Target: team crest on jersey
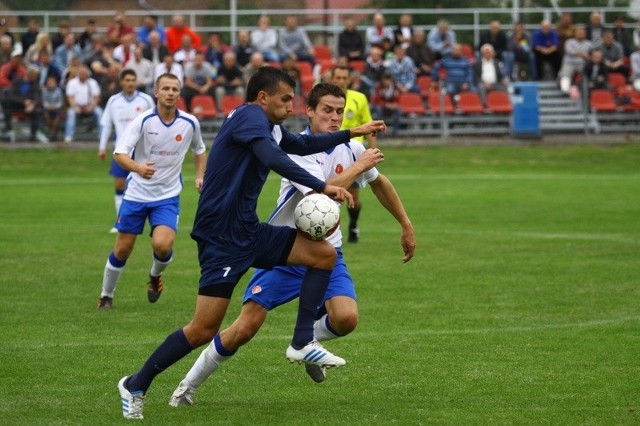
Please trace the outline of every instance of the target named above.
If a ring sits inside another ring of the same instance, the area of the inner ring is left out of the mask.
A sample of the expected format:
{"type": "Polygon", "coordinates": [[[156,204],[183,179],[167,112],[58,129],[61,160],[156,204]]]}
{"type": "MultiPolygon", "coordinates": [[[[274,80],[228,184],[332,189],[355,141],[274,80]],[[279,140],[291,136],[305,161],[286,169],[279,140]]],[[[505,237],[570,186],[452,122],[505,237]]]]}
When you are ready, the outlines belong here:
{"type": "Polygon", "coordinates": [[[341,174],[344,170],[344,168],[342,164],[337,164],[335,168],[335,173],[337,174],[341,174]]]}
{"type": "Polygon", "coordinates": [[[258,285],[254,285],[256,286],[252,287],[252,291],[251,289],[252,294],[257,294],[261,292],[262,290],[262,288],[258,285]]]}
{"type": "Polygon", "coordinates": [[[180,134],[178,134],[175,136],[175,140],[179,143],[182,142],[183,138],[184,137],[180,134]]]}
{"type": "Polygon", "coordinates": [[[347,110],[346,113],[347,118],[349,119],[353,119],[355,116],[355,115],[354,111],[350,110],[347,110]]]}

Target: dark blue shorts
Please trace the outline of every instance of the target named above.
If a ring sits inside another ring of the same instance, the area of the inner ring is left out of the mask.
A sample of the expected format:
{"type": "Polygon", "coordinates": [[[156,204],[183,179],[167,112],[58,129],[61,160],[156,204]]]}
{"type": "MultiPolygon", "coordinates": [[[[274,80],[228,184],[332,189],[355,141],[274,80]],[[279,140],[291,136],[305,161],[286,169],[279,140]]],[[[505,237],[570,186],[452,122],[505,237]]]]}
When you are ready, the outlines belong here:
{"type": "Polygon", "coordinates": [[[296,237],[297,230],[284,226],[273,226],[262,222],[256,231],[254,241],[247,247],[238,247],[226,241],[219,239],[211,241],[198,241],[198,253],[201,270],[201,275],[198,294],[208,296],[230,298],[235,286],[250,267],[269,269],[277,265],[285,264],[296,237]]]}
{"type": "MultiPolygon", "coordinates": [[[[307,266],[289,265],[277,266],[272,269],[257,269],[251,279],[246,289],[243,301],[251,300],[257,303],[269,311],[298,297],[303,278],[307,270],[307,266]]],[[[325,313],[324,302],[332,297],[341,296],[349,297],[355,300],[356,296],[354,284],[343,258],[341,250],[337,249],[338,257],[326,292],[320,307],[320,317],[325,313]]]]}
{"type": "Polygon", "coordinates": [[[121,166],[113,159],[111,161],[110,171],[109,173],[115,178],[125,178],[129,175],[129,171],[125,169],[121,166]]]}

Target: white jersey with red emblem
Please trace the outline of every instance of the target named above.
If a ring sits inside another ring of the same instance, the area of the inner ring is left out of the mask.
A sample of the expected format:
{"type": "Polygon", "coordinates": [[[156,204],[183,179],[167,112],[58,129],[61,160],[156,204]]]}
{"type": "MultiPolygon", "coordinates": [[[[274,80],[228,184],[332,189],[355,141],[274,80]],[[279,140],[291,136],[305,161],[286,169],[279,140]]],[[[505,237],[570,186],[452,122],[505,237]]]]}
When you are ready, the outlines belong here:
{"type": "Polygon", "coordinates": [[[181,167],[189,148],[195,156],[204,153],[206,149],[202,139],[199,121],[192,115],[180,110],[176,110],[176,117],[172,122],[168,123],[163,122],[158,115],[157,109],[153,108],[137,116],[129,125],[118,139],[114,150],[115,154],[130,154],[135,148],[135,161],[139,163],[153,162],[156,173],[148,180],[133,172],[128,175],[124,199],[139,202],[151,202],[167,199],[179,195],[182,189],[181,167]]]}
{"type": "MultiPolygon", "coordinates": [[[[355,162],[356,160],[366,149],[361,142],[354,140],[346,144],[339,145],[332,149],[324,152],[303,156],[289,154],[289,157],[313,176],[321,180],[325,181],[340,174],[355,162]]],[[[269,220],[269,224],[294,227],[294,212],[296,204],[312,189],[283,178],[281,181],[280,192],[276,209],[272,214],[269,220]]],[[[379,173],[375,167],[357,176],[354,184],[359,188],[363,188],[370,182],[376,179],[379,173]]],[[[342,235],[339,226],[336,231],[326,239],[335,247],[342,247],[342,235]]]]}
{"type": "Polygon", "coordinates": [[[101,117],[102,134],[100,136],[100,141],[99,150],[105,150],[111,134],[112,125],[115,129],[116,140],[123,134],[126,128],[134,118],[143,112],[153,108],[154,102],[151,96],[136,90],[131,96],[127,96],[122,92],[116,94],[110,97],[101,117]]]}

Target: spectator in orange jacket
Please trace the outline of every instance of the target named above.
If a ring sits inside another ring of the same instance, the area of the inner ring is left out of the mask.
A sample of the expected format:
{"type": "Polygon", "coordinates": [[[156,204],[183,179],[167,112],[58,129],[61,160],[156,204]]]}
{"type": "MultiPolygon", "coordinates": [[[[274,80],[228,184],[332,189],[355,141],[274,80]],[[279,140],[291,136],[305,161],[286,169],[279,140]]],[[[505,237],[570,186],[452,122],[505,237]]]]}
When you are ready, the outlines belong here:
{"type": "Polygon", "coordinates": [[[192,48],[199,49],[201,42],[201,37],[189,27],[185,25],[184,17],[180,15],[174,15],[171,20],[171,26],[167,28],[165,32],[166,34],[167,46],[170,53],[174,53],[182,46],[182,36],[187,35],[192,39],[192,48]]]}

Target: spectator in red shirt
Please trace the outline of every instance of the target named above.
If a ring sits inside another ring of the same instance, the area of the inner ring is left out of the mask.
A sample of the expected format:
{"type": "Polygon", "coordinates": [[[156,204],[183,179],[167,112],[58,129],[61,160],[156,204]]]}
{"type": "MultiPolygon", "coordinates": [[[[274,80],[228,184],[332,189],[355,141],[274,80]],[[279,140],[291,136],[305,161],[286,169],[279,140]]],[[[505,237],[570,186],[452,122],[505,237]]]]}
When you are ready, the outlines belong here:
{"type": "Polygon", "coordinates": [[[125,22],[125,15],[123,11],[118,11],[114,17],[114,23],[108,27],[107,32],[107,39],[116,45],[118,45],[122,43],[121,37],[128,34],[135,34],[134,28],[130,25],[125,22]]]}
{"type": "Polygon", "coordinates": [[[22,55],[20,51],[15,48],[13,52],[12,52],[10,61],[6,63],[0,67],[0,88],[6,88],[11,86],[14,80],[21,78],[26,78],[26,68],[23,63],[22,55]]]}
{"type": "Polygon", "coordinates": [[[187,35],[192,39],[192,48],[199,49],[201,42],[201,37],[189,27],[185,25],[184,17],[180,15],[174,15],[171,20],[171,26],[166,29],[167,46],[170,53],[174,53],[182,46],[182,36],[187,35]]]}

